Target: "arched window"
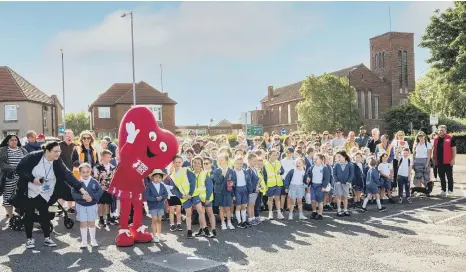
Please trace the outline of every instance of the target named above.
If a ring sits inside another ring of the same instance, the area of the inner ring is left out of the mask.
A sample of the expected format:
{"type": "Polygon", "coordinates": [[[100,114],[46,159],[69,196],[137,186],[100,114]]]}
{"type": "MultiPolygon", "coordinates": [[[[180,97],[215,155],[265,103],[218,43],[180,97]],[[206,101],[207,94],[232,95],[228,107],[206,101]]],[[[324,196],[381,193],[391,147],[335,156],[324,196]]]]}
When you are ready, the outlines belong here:
{"type": "Polygon", "coordinates": [[[372,119],[372,93],[370,89],[367,94],[367,100],[368,119],[372,119]]]}
{"type": "Polygon", "coordinates": [[[376,53],[375,56],[375,66],[374,67],[376,71],[378,67],[378,53],[376,53]]]}
{"type": "Polygon", "coordinates": [[[408,58],[407,51],[404,51],[403,54],[403,69],[404,83],[404,87],[407,88],[408,86],[408,58]]]}
{"type": "Polygon", "coordinates": [[[383,62],[382,58],[382,54],[383,53],[379,52],[379,63],[378,68],[381,68],[382,66],[382,62],[383,62]]]}
{"type": "Polygon", "coordinates": [[[385,65],[385,52],[383,52],[382,55],[382,66],[384,69],[385,65]]]}
{"type": "Polygon", "coordinates": [[[361,115],[363,119],[366,119],[366,115],[365,106],[366,106],[365,99],[365,94],[364,90],[361,90],[360,95],[361,93],[361,115]]]}
{"type": "Polygon", "coordinates": [[[399,77],[399,86],[400,90],[402,89],[403,85],[403,76],[402,53],[401,51],[398,51],[398,55],[397,62],[399,77]]]}

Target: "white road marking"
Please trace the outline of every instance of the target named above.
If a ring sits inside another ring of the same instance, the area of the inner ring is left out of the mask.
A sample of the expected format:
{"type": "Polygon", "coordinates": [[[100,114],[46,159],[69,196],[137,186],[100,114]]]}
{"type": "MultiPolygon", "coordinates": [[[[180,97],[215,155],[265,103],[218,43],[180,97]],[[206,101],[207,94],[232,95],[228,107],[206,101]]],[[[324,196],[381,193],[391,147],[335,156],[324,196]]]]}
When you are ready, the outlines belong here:
{"type": "Polygon", "coordinates": [[[409,213],[419,212],[424,210],[427,209],[441,206],[453,203],[466,199],[466,197],[463,197],[456,199],[440,203],[428,206],[426,206],[411,210],[407,210],[403,211],[393,214],[378,218],[374,218],[374,217],[366,221],[367,223],[371,223],[375,221],[380,221],[385,220],[390,218],[395,217],[409,213]]]}
{"type": "Polygon", "coordinates": [[[464,212],[459,214],[458,214],[454,216],[441,220],[436,222],[435,224],[443,224],[447,222],[461,217],[466,215],[466,212],[464,212]]]}

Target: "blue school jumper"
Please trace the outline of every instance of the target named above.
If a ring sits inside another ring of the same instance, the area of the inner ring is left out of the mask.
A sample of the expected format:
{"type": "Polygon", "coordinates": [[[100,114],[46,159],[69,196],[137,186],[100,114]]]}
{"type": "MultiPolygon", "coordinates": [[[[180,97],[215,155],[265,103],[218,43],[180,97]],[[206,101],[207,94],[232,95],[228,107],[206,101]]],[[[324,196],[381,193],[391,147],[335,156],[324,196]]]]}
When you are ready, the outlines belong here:
{"type": "Polygon", "coordinates": [[[316,203],[321,203],[323,202],[325,193],[321,191],[324,188],[326,188],[330,181],[330,178],[331,174],[329,168],[325,165],[324,164],[321,171],[322,175],[322,179],[320,183],[316,182],[314,179],[313,171],[315,167],[315,165],[313,165],[308,171],[306,175],[307,176],[311,179],[311,183],[309,184],[310,188],[311,196],[311,200],[318,202],[316,203]]]}
{"type": "Polygon", "coordinates": [[[339,164],[341,163],[335,163],[333,167],[333,172],[334,182],[336,183],[340,182],[340,183],[344,184],[352,182],[352,181],[354,177],[354,169],[352,164],[351,163],[347,163],[347,164],[344,170],[343,170],[341,165],[339,164]]]}
{"type": "Polygon", "coordinates": [[[379,171],[375,168],[370,168],[367,173],[366,180],[366,193],[374,195],[379,194],[380,176],[379,171]]]}
{"type": "Polygon", "coordinates": [[[259,180],[259,178],[257,174],[253,168],[248,167],[246,171],[246,172],[250,177],[250,181],[248,190],[249,194],[256,193],[257,193],[257,190],[256,190],[259,180]]]}
{"type": "Polygon", "coordinates": [[[231,207],[232,203],[233,192],[233,188],[230,190],[228,190],[227,181],[228,180],[232,181],[233,169],[227,168],[225,177],[222,174],[222,168],[217,168],[213,173],[211,177],[213,182],[214,202],[214,206],[225,207],[231,207]]]}
{"type": "Polygon", "coordinates": [[[365,174],[364,172],[365,166],[366,165],[362,164],[363,168],[363,171],[357,164],[358,163],[353,163],[354,173],[354,177],[352,183],[352,185],[355,191],[359,192],[363,192],[364,190],[364,186],[365,174]]]}
{"type": "MultiPolygon", "coordinates": [[[[287,174],[285,177],[284,182],[284,187],[285,189],[289,189],[290,184],[292,180],[294,174],[294,170],[296,169],[291,169],[287,174]]],[[[305,171],[305,175],[303,177],[303,184],[307,184],[306,181],[308,176],[307,171],[305,171]]]]}
{"type": "Polygon", "coordinates": [[[149,211],[153,210],[157,210],[164,209],[165,205],[165,201],[168,197],[168,192],[165,186],[161,183],[160,184],[160,189],[158,193],[153,182],[150,182],[146,187],[145,193],[144,195],[147,202],[148,207],[149,211]],[[161,200],[157,200],[158,199],[156,198],[160,196],[163,198],[161,200]]]}
{"type": "Polygon", "coordinates": [[[251,177],[246,170],[240,170],[238,171],[242,171],[244,176],[246,185],[241,186],[237,186],[238,177],[237,176],[237,170],[233,170],[232,180],[233,182],[234,189],[233,189],[235,197],[235,205],[241,205],[248,204],[249,202],[249,196],[251,188],[251,177]]]}
{"type": "Polygon", "coordinates": [[[191,166],[191,162],[186,160],[186,161],[183,162],[182,167],[185,168],[190,168],[191,166]]]}
{"type": "Polygon", "coordinates": [[[313,166],[314,164],[312,157],[311,159],[310,159],[306,157],[305,156],[305,160],[306,168],[305,166],[306,173],[309,169],[309,168],[313,166]]]}
{"type": "Polygon", "coordinates": [[[82,194],[78,191],[74,189],[72,191],[72,196],[76,203],[82,206],[92,206],[97,204],[103,193],[103,191],[98,181],[93,178],[91,178],[86,188],[84,181],[80,181],[83,187],[91,197],[93,201],[89,202],[88,203],[85,199],[84,201],[82,194]]]}

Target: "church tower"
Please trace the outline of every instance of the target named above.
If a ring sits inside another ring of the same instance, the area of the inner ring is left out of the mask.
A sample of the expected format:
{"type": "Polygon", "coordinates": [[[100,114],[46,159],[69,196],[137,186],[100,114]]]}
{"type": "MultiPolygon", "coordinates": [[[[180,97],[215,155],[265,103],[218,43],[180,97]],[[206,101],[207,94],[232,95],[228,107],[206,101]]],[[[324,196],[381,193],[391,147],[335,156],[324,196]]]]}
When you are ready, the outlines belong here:
{"type": "Polygon", "coordinates": [[[408,93],[414,91],[415,85],[415,71],[414,62],[415,58],[414,51],[414,33],[394,32],[389,32],[370,39],[370,69],[386,82],[388,82],[391,86],[391,96],[392,98],[391,105],[394,106],[405,104],[408,102],[408,93]]]}

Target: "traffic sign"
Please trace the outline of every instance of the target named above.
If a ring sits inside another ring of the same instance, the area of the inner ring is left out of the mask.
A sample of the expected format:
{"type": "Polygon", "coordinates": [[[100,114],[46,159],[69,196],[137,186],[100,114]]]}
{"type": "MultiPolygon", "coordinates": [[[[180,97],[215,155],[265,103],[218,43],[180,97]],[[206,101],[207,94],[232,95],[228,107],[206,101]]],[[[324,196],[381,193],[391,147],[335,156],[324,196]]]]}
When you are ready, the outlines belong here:
{"type": "Polygon", "coordinates": [[[437,125],[439,120],[439,115],[437,114],[431,114],[430,117],[430,125],[437,125]]]}
{"type": "Polygon", "coordinates": [[[281,132],[282,135],[286,135],[286,130],[287,129],[283,128],[282,127],[281,132]]]}
{"type": "Polygon", "coordinates": [[[58,130],[58,132],[59,136],[63,136],[64,134],[64,132],[65,130],[63,125],[59,125],[58,130]]]}
{"type": "Polygon", "coordinates": [[[246,132],[247,136],[261,136],[263,133],[263,129],[262,125],[247,125],[246,132]]]}

